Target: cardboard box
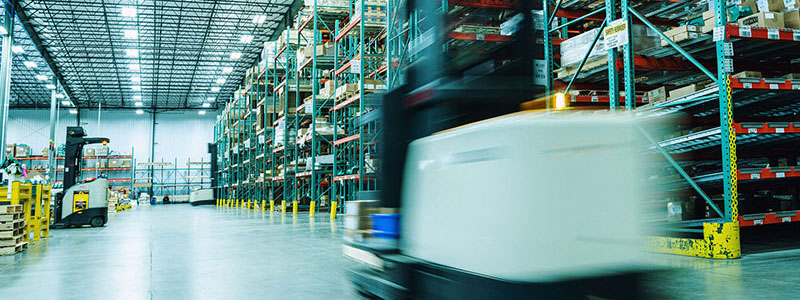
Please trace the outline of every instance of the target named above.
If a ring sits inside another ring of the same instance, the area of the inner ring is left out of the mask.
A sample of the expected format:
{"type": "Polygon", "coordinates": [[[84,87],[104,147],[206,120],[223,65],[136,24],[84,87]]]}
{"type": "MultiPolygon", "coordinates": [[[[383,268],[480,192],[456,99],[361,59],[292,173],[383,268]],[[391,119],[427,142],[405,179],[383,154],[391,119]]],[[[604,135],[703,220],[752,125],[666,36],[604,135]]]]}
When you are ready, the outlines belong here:
{"type": "Polygon", "coordinates": [[[670,100],[685,96],[700,90],[704,88],[704,85],[701,83],[694,83],[696,84],[692,84],[670,91],[669,94],[669,98],[670,100]]]}
{"type": "Polygon", "coordinates": [[[84,151],[83,156],[86,157],[95,157],[95,149],[93,148],[84,148],[84,151]]]}
{"type": "Polygon", "coordinates": [[[369,216],[345,215],[343,223],[344,223],[344,229],[353,230],[366,230],[371,229],[371,220],[369,216]]]}
{"type": "Polygon", "coordinates": [[[108,167],[111,168],[120,168],[120,160],[114,159],[110,159],[112,160],[108,160],[108,167]]]}
{"type": "Polygon", "coordinates": [[[349,215],[368,216],[370,212],[369,208],[373,208],[378,205],[378,201],[374,200],[357,200],[353,201],[345,201],[345,214],[349,215]]]}
{"type": "MultiPolygon", "coordinates": [[[[686,25],[682,26],[676,27],[663,33],[669,38],[676,43],[682,41],[699,37],[700,33],[701,35],[702,28],[694,25],[686,25]]],[[[662,47],[668,45],[667,41],[662,39],[661,42],[662,47]]]]}
{"type": "Polygon", "coordinates": [[[667,90],[665,86],[662,86],[662,87],[649,91],[646,94],[649,103],[655,103],[662,102],[667,100],[667,90]]]}
{"type": "Polygon", "coordinates": [[[753,71],[743,71],[732,75],[733,78],[760,78],[762,77],[762,73],[761,72],[753,71]]]}
{"type": "Polygon", "coordinates": [[[755,3],[757,7],[759,12],[780,12],[786,9],[784,2],[784,0],[756,0],[755,3]]]}
{"type": "Polygon", "coordinates": [[[756,14],[739,19],[738,23],[739,25],[752,26],[765,27],[784,28],[784,19],[782,13],[772,12],[762,12],[757,14],[756,14]]]}
{"type": "Polygon", "coordinates": [[[800,0],[783,0],[785,10],[789,10],[800,9],[800,0]]]}
{"type": "Polygon", "coordinates": [[[783,13],[784,22],[784,26],[787,28],[796,29],[800,29],[800,10],[796,9],[791,9],[793,10],[787,10],[787,11],[783,13]]]}
{"type": "Polygon", "coordinates": [[[28,157],[30,154],[30,147],[26,145],[17,145],[15,148],[15,153],[14,157],[28,157]]]}
{"type": "Polygon", "coordinates": [[[132,167],[131,160],[120,160],[120,167],[124,168],[128,168],[132,167]]]}

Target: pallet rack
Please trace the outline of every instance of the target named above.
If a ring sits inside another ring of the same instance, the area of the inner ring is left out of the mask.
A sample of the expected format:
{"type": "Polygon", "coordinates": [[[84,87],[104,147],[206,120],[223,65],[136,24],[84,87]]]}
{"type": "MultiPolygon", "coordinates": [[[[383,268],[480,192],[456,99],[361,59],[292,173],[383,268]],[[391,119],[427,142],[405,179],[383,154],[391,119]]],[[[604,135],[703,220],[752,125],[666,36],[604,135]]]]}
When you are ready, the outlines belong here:
{"type": "MultiPolygon", "coordinates": [[[[736,258],[740,256],[739,241],[739,227],[800,221],[796,177],[797,155],[795,151],[798,136],[793,116],[799,108],[791,100],[800,88],[800,81],[778,77],[798,70],[791,62],[800,56],[800,30],[737,25],[729,23],[729,14],[713,14],[713,32],[655,49],[634,49],[631,43],[621,47],[622,57],[618,58],[617,50],[610,50],[605,63],[590,65],[588,52],[575,72],[561,81],[548,75],[548,88],[562,92],[566,89],[580,90],[582,95],[571,99],[591,97],[591,102],[605,102],[613,110],[623,102],[626,110],[633,110],[638,118],[681,115],[685,118],[673,125],[675,132],[668,136],[651,137],[650,151],[665,158],[668,163],[661,167],[655,179],[643,183],[661,187],[672,195],[670,199],[651,200],[654,205],[665,205],[671,200],[698,212],[686,220],[667,222],[662,220],[653,223],[682,237],[652,238],[650,246],[653,250],[677,254],[714,258],[736,258]],[[658,103],[649,103],[635,91],[667,85],[681,86],[704,80],[711,81],[709,87],[658,103]],[[731,75],[745,70],[763,72],[766,76],[755,78],[740,78],[731,75]],[[636,95],[637,103],[619,96],[624,85],[625,95],[636,95]]],[[[702,12],[711,7],[717,12],[723,11],[746,12],[723,0],[710,0],[710,6],[702,7],[694,1],[667,3],[660,1],[619,1],[607,0],[602,8],[589,8],[586,2],[557,2],[553,8],[547,0],[542,3],[549,16],[558,15],[560,10],[606,12],[606,18],[590,20],[586,17],[574,16],[570,24],[607,23],[620,18],[629,24],[638,23],[657,31],[662,40],[666,40],[661,26],[703,23],[702,12]]],[[[559,47],[550,34],[545,36],[547,65],[546,74],[553,74],[554,47],[559,47]]],[[[552,33],[561,28],[553,28],[545,21],[545,31],[552,33]]]]}
{"type": "MultiPolygon", "coordinates": [[[[113,186],[128,186],[133,190],[134,169],[132,163],[133,161],[133,149],[131,149],[131,154],[88,157],[83,157],[83,166],[81,175],[92,174],[95,178],[101,174],[105,174],[109,176],[109,184],[113,186]],[[129,166],[110,167],[109,161],[127,161],[131,163],[129,166]]],[[[45,156],[32,156],[28,157],[18,157],[14,159],[28,164],[29,169],[35,170],[42,173],[46,173],[48,158],[45,156]]],[[[55,162],[58,167],[55,169],[56,175],[56,179],[55,183],[60,183],[64,181],[58,178],[63,176],[64,168],[63,170],[64,156],[57,156],[55,162]]]]}
{"type": "Polygon", "coordinates": [[[380,19],[370,19],[369,13],[385,9],[385,1],[327,1],[324,5],[312,0],[307,0],[305,9],[292,16],[286,16],[287,23],[295,25],[281,34],[279,41],[267,45],[275,50],[262,52],[262,62],[255,66],[259,86],[254,107],[243,106],[240,93],[234,95],[217,121],[215,128],[215,138],[220,155],[217,192],[218,204],[275,210],[276,204],[283,213],[290,209],[294,214],[306,209],[312,216],[318,211],[329,211],[333,217],[344,208],[337,202],[354,199],[356,191],[376,188],[374,177],[376,163],[365,164],[364,160],[376,158],[375,138],[378,132],[377,92],[385,87],[386,56],[384,52],[385,22],[374,23],[380,19]],[[264,116],[264,128],[248,132],[240,124],[253,124],[251,109],[264,116]],[[249,149],[240,149],[250,137],[249,149]],[[334,93],[343,85],[346,93],[334,93]],[[254,137],[260,140],[255,146],[251,141],[254,137]],[[237,135],[243,131],[247,132],[240,140],[237,135]],[[363,79],[379,80],[365,84],[363,79]],[[248,200],[259,206],[248,205],[248,200]]]}
{"type": "Polygon", "coordinates": [[[180,195],[189,195],[192,190],[196,188],[204,188],[208,186],[210,182],[210,162],[202,160],[196,161],[187,160],[185,167],[179,167],[177,158],[172,162],[168,162],[163,160],[159,162],[138,162],[133,169],[132,186],[134,192],[146,192],[152,196],[158,196],[169,195],[173,196],[180,195]]]}

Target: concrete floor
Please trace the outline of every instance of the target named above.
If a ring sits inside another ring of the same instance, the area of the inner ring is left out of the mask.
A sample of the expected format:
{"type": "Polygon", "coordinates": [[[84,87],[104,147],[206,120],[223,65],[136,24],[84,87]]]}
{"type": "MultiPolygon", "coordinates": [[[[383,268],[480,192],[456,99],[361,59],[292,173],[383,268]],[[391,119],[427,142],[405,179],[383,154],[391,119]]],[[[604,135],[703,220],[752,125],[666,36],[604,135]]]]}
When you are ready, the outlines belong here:
{"type": "MultiPolygon", "coordinates": [[[[341,218],[332,224],[325,213],[310,219],[306,213],[298,216],[266,213],[210,206],[164,205],[151,207],[146,206],[113,215],[107,227],[58,230],[52,230],[52,238],[30,245],[28,250],[15,256],[0,257],[0,299],[356,299],[345,272],[355,264],[341,254],[341,218]]],[[[795,299],[800,281],[800,273],[793,269],[800,266],[800,250],[783,250],[745,255],[741,260],[717,261],[666,255],[656,255],[656,263],[673,270],[646,278],[647,289],[668,299],[795,299]]]]}

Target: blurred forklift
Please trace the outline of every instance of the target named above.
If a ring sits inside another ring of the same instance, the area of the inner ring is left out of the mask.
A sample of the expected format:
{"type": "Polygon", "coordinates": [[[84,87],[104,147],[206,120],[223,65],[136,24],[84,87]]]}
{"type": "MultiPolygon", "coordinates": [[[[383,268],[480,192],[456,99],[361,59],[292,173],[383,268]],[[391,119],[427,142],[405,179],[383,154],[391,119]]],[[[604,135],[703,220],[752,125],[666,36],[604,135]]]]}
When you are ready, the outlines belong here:
{"type": "Polygon", "coordinates": [[[54,228],[89,225],[93,227],[102,227],[108,222],[108,178],[99,177],[78,182],[81,175],[83,156],[83,146],[90,144],[108,144],[110,139],[101,137],[87,137],[83,127],[67,127],[65,150],[65,159],[63,185],[63,190],[56,195],[54,228]]]}
{"type": "Polygon", "coordinates": [[[520,113],[520,107],[544,91],[534,85],[534,58],[542,57],[543,47],[535,44],[533,1],[511,1],[514,8],[500,11],[479,7],[458,11],[458,18],[443,8],[442,1],[408,0],[403,14],[418,14],[420,31],[427,43],[414,50],[415,59],[400,71],[401,84],[386,94],[383,100],[383,127],[379,206],[386,208],[397,208],[401,213],[398,239],[369,238],[345,243],[345,254],[364,263],[349,273],[359,295],[374,299],[620,299],[642,298],[640,283],[644,272],[639,268],[635,211],[635,193],[617,188],[606,180],[591,180],[606,171],[621,182],[633,176],[635,167],[622,161],[635,150],[631,147],[625,151],[603,151],[604,144],[626,144],[624,132],[633,133],[630,124],[615,118],[556,118],[550,113],[520,113]],[[471,43],[454,44],[450,33],[461,24],[496,22],[510,17],[517,21],[507,39],[501,42],[476,40],[471,43]],[[589,169],[595,162],[609,162],[589,169]],[[592,220],[582,226],[582,220],[592,220]]]}

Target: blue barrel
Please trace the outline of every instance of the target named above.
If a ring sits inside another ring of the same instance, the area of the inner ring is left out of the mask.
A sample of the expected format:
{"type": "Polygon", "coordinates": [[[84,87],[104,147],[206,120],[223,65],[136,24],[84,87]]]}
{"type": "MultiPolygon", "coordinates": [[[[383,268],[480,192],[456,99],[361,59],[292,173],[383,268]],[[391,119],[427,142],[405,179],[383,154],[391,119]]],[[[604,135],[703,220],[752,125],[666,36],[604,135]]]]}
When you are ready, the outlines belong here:
{"type": "Polygon", "coordinates": [[[376,237],[382,238],[395,239],[399,237],[400,218],[400,214],[371,214],[373,234],[376,237]]]}

